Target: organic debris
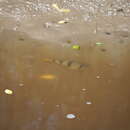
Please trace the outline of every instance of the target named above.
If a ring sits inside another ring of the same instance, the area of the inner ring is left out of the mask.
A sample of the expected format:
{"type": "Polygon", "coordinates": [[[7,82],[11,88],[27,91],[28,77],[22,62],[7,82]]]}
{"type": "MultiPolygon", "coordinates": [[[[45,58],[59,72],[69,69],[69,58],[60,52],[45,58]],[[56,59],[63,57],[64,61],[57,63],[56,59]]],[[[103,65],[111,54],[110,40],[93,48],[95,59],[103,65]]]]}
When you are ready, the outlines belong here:
{"type": "Polygon", "coordinates": [[[60,9],[57,4],[52,4],[52,7],[56,9],[57,11],[65,13],[69,13],[70,11],[70,9],[63,9],[65,8],[60,9]]]}
{"type": "Polygon", "coordinates": [[[68,119],[75,119],[77,117],[73,114],[67,114],[66,117],[68,119]]]}
{"type": "Polygon", "coordinates": [[[76,50],[80,50],[80,46],[78,45],[74,45],[73,44],[72,49],[76,50]]]}
{"type": "Polygon", "coordinates": [[[73,70],[81,70],[86,68],[88,66],[86,64],[82,64],[76,61],[67,60],[61,61],[63,60],[56,60],[58,59],[52,61],[55,61],[53,62],[59,65],[61,65],[73,70]]]}
{"type": "Polygon", "coordinates": [[[9,89],[5,89],[4,92],[9,95],[12,95],[13,93],[13,91],[9,89]]]}
{"type": "Polygon", "coordinates": [[[62,21],[58,21],[58,24],[67,24],[68,22],[64,20],[60,20],[62,21]]]}
{"type": "Polygon", "coordinates": [[[105,43],[100,42],[96,42],[96,45],[99,46],[105,45],[103,44],[105,43]]]}
{"type": "Polygon", "coordinates": [[[49,74],[45,74],[47,75],[41,75],[40,77],[41,79],[52,80],[56,78],[55,75],[49,74]]]}
{"type": "Polygon", "coordinates": [[[48,58],[43,59],[44,62],[49,62],[49,63],[53,62],[53,60],[48,58]]]}
{"type": "Polygon", "coordinates": [[[87,101],[86,103],[87,105],[91,105],[93,103],[91,101],[87,101]]]}

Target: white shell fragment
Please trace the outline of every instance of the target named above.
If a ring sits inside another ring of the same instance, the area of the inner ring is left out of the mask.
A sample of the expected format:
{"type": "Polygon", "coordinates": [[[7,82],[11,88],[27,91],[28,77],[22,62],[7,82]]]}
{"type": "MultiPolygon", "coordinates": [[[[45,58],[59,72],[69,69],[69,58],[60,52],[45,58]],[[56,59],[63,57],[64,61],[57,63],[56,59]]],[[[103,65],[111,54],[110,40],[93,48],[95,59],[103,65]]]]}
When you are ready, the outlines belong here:
{"type": "Polygon", "coordinates": [[[9,95],[12,95],[13,93],[13,91],[8,89],[5,89],[4,92],[9,95]]]}
{"type": "Polygon", "coordinates": [[[66,117],[68,119],[75,119],[77,117],[73,114],[67,114],[66,117]]]}
{"type": "Polygon", "coordinates": [[[93,103],[91,101],[87,101],[86,103],[87,105],[91,105],[93,103]]]}

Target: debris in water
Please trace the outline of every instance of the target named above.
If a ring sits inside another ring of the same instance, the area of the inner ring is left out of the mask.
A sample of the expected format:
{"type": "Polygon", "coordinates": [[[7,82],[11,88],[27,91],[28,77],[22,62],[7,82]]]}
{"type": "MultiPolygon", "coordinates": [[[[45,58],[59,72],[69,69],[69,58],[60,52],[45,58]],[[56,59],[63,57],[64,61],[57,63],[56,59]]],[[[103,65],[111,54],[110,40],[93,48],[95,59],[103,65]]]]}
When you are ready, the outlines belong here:
{"type": "Polygon", "coordinates": [[[70,66],[71,62],[72,61],[66,60],[62,62],[63,67],[64,66],[68,66],[66,67],[70,66]]]}
{"type": "Polygon", "coordinates": [[[66,117],[68,119],[75,119],[77,117],[73,114],[67,114],[66,117]]]}
{"type": "Polygon", "coordinates": [[[62,62],[61,60],[54,60],[55,63],[59,65],[63,63],[62,62]]]}
{"type": "Polygon", "coordinates": [[[56,78],[55,76],[50,74],[45,74],[47,75],[41,75],[40,77],[41,79],[52,80],[56,78]]]}
{"type": "Polygon", "coordinates": [[[8,89],[5,89],[4,92],[9,95],[12,95],[13,93],[13,91],[8,89]]]}
{"type": "Polygon", "coordinates": [[[98,42],[96,42],[96,46],[97,45],[99,46],[104,45],[104,43],[98,42]]]}
{"type": "Polygon", "coordinates": [[[61,106],[58,104],[55,106],[58,108],[61,106]]]}
{"type": "Polygon", "coordinates": [[[62,21],[58,21],[58,24],[67,24],[68,22],[64,20],[60,20],[62,21]]]}
{"type": "Polygon", "coordinates": [[[106,49],[102,48],[101,50],[102,52],[106,52],[106,49]]]}
{"type": "Polygon", "coordinates": [[[52,7],[56,9],[57,11],[65,13],[69,13],[70,11],[70,9],[62,9],[64,8],[60,9],[57,4],[52,4],[52,7]]]}
{"type": "Polygon", "coordinates": [[[72,49],[79,50],[80,50],[80,46],[78,45],[74,45],[73,44],[72,49]]]}
{"type": "Polygon", "coordinates": [[[111,35],[111,33],[109,32],[105,32],[106,35],[111,35]]]}
{"type": "Polygon", "coordinates": [[[83,88],[82,91],[84,92],[88,89],[85,88],[83,88]]]}
{"type": "Polygon", "coordinates": [[[57,60],[53,60],[53,63],[57,63],[56,64],[64,66],[69,68],[70,69],[81,70],[82,68],[82,70],[88,66],[89,65],[78,63],[80,62],[68,60],[64,60],[64,61],[56,59],[57,60]]]}
{"type": "Polygon", "coordinates": [[[72,62],[70,65],[70,69],[80,69],[81,68],[81,64],[77,62],[72,62]]]}
{"type": "Polygon", "coordinates": [[[118,11],[116,12],[123,12],[125,11],[121,8],[116,10],[118,11]]]}
{"type": "Polygon", "coordinates": [[[58,10],[59,11],[60,10],[57,4],[52,4],[52,7],[58,10]]]}
{"type": "Polygon", "coordinates": [[[43,59],[44,62],[53,62],[53,59],[45,58],[47,59],[43,59]]]}
{"type": "Polygon", "coordinates": [[[22,38],[19,38],[20,41],[24,41],[26,39],[22,38]]]}
{"type": "Polygon", "coordinates": [[[87,105],[91,105],[93,103],[91,101],[87,101],[86,103],[87,105]]]}
{"type": "Polygon", "coordinates": [[[19,86],[22,87],[25,85],[22,83],[20,83],[19,86]]]}
{"type": "Polygon", "coordinates": [[[60,9],[60,12],[69,13],[70,11],[70,9],[60,9]]]}
{"type": "Polygon", "coordinates": [[[100,76],[96,76],[97,79],[100,79],[100,76]]]}
{"type": "Polygon", "coordinates": [[[71,40],[67,40],[67,43],[70,44],[73,42],[71,40]]]}

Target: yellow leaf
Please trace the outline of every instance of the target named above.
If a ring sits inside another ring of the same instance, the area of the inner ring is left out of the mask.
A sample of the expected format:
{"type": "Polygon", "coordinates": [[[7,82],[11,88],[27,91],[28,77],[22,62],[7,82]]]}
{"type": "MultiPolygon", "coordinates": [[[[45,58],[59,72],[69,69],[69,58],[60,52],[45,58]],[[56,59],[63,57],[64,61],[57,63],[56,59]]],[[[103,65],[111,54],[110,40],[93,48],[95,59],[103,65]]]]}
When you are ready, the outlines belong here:
{"type": "Polygon", "coordinates": [[[72,49],[79,50],[80,50],[80,46],[78,45],[74,45],[73,44],[72,49]]]}
{"type": "Polygon", "coordinates": [[[56,78],[55,75],[47,74],[45,75],[41,75],[40,77],[41,79],[52,80],[56,78]]]}

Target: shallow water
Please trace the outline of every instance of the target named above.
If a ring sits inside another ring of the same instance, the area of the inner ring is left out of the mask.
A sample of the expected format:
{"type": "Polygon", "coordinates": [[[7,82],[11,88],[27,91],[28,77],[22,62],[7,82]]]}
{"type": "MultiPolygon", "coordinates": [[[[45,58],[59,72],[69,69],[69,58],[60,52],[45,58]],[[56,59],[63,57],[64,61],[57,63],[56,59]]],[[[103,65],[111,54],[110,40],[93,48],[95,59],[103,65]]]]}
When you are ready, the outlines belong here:
{"type": "MultiPolygon", "coordinates": [[[[69,23],[64,25],[59,25],[51,21],[53,20],[57,21],[66,16],[60,16],[54,13],[53,15],[46,14],[42,18],[41,16],[25,18],[19,21],[14,18],[1,16],[0,27],[0,105],[0,130],[78,130],[129,130],[130,128],[129,122],[130,106],[129,100],[130,82],[129,78],[130,76],[130,44],[129,19],[128,17],[120,16],[110,17],[100,16],[91,22],[86,22],[79,17],[82,15],[69,14],[70,18],[76,17],[77,21],[73,20],[69,23]],[[82,70],[77,69],[73,70],[66,66],[52,62],[50,62],[55,59],[60,60],[72,60],[87,65],[87,67],[82,70]],[[71,46],[75,44],[80,45],[80,50],[73,50],[71,46]],[[75,114],[75,119],[67,119],[67,114],[75,114]],[[12,90],[13,94],[9,95],[5,93],[5,89],[12,90]],[[49,28],[45,26],[47,22],[52,22],[49,28]],[[98,46],[95,42],[100,42],[104,44],[98,46]]],[[[75,8],[79,8],[77,4],[73,3],[75,8]]],[[[11,5],[18,5],[15,2],[11,5]]],[[[80,5],[84,5],[83,0],[80,5]]],[[[84,11],[84,9],[79,11],[84,11]]]]}

